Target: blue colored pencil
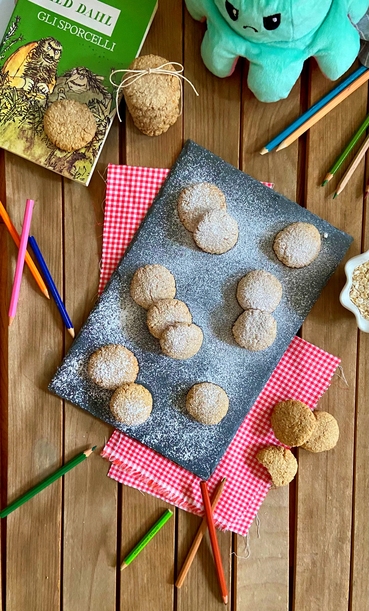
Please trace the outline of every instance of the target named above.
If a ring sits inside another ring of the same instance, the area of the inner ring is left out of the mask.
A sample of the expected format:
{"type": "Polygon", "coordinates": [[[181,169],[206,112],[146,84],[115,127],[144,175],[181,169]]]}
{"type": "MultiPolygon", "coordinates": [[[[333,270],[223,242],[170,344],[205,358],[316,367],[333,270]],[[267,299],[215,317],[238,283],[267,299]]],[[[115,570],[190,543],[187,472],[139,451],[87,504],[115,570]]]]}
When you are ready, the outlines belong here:
{"type": "Polygon", "coordinates": [[[340,93],[348,86],[363,74],[367,70],[366,66],[360,66],[357,70],[352,73],[327,94],[324,96],[291,124],[277,136],[268,143],[265,146],[260,152],[261,156],[269,152],[275,148],[312,116],[340,93]]]}
{"type": "Polygon", "coordinates": [[[75,334],[72,322],[67,312],[63,302],[59,294],[42,254],[34,237],[32,235],[28,240],[37,261],[40,267],[46,283],[55,302],[61,315],[65,325],[68,331],[73,338],[75,337],[75,334]]]}

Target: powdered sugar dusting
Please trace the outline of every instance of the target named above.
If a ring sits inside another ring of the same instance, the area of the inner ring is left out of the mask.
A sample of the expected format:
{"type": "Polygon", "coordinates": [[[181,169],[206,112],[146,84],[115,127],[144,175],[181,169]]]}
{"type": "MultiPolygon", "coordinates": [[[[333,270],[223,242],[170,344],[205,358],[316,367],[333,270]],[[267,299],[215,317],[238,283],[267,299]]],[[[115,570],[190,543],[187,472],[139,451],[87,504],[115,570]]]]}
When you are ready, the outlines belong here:
{"type": "Polygon", "coordinates": [[[231,166],[196,144],[188,142],[183,150],[137,235],[90,315],[50,385],[52,391],[86,410],[205,479],[210,476],[257,397],[351,242],[348,236],[314,215],[231,166]],[[194,357],[181,361],[169,358],[161,353],[159,341],[149,333],[146,323],[146,312],[131,299],[129,292],[130,282],[137,268],[147,264],[161,264],[168,268],[176,279],[176,297],[188,305],[195,324],[202,329],[204,336],[202,347],[194,357]],[[153,408],[149,419],[141,425],[129,427],[122,425],[110,413],[109,402],[113,392],[96,387],[87,376],[86,368],[89,356],[98,348],[109,343],[122,344],[132,351],[138,359],[140,369],[137,382],[148,388],[153,397],[153,408]],[[240,232],[236,247],[218,258],[197,249],[190,234],[179,220],[176,207],[179,194],[185,186],[204,181],[216,184],[225,194],[228,212],[237,220],[240,232]],[[238,346],[232,337],[232,326],[242,311],[236,300],[237,281],[253,269],[264,269],[276,276],[283,286],[282,301],[273,314],[278,324],[277,337],[272,346],[263,352],[251,352],[238,346]],[[320,234],[328,233],[318,257],[311,265],[302,269],[286,268],[273,253],[273,241],[277,233],[289,224],[298,221],[310,222],[316,226],[320,234]],[[223,387],[229,398],[229,411],[217,426],[204,426],[190,417],[185,408],[186,395],[193,385],[204,380],[223,387]]]}

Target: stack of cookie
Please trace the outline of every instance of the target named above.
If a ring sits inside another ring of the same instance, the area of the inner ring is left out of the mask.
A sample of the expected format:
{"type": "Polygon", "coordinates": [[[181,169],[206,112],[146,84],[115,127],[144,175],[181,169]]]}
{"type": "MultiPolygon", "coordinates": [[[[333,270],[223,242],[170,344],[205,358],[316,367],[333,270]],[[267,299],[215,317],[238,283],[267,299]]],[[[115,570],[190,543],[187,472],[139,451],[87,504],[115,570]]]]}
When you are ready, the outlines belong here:
{"type": "MultiPolygon", "coordinates": [[[[315,453],[330,450],[336,446],[339,436],[339,428],[336,419],[329,413],[317,410],[313,411],[302,402],[295,400],[289,400],[276,403],[271,416],[271,424],[275,437],[286,446],[295,447],[301,447],[315,453]]],[[[297,460],[289,449],[278,446],[268,446],[257,453],[257,460],[266,467],[276,487],[286,485],[292,481],[296,474],[298,466],[297,460]]]]}
{"type": "Polygon", "coordinates": [[[139,425],[146,421],[151,414],[153,402],[151,393],[142,385],[135,383],[139,370],[138,360],[133,353],[121,344],[110,344],[99,348],[90,356],[87,366],[87,372],[90,379],[100,388],[114,391],[110,401],[110,410],[115,419],[122,424],[129,426],[139,425]]]}
{"type": "Polygon", "coordinates": [[[252,351],[261,351],[266,349],[272,345],[276,337],[277,329],[277,322],[271,314],[278,306],[282,297],[282,286],[278,279],[270,273],[264,270],[254,270],[245,275],[238,283],[236,295],[238,301],[241,307],[245,310],[238,318],[234,324],[232,330],[235,341],[242,347],[252,351]]]}
{"type": "Polygon", "coordinates": [[[227,209],[225,195],[216,185],[205,182],[190,185],[183,189],[180,193],[177,204],[178,214],[181,221],[185,228],[193,234],[193,238],[197,246],[202,250],[210,254],[222,254],[227,252],[234,247],[238,239],[238,225],[236,220],[228,214],[227,209]]]}
{"type": "Polygon", "coordinates": [[[184,360],[192,357],[200,350],[203,340],[202,330],[196,325],[192,323],[192,317],[187,305],[183,302],[174,298],[176,293],[175,278],[168,269],[161,265],[154,264],[141,267],[135,272],[130,285],[130,294],[133,300],[147,311],[147,323],[150,333],[159,340],[162,352],[167,356],[175,359],[184,360]]]}

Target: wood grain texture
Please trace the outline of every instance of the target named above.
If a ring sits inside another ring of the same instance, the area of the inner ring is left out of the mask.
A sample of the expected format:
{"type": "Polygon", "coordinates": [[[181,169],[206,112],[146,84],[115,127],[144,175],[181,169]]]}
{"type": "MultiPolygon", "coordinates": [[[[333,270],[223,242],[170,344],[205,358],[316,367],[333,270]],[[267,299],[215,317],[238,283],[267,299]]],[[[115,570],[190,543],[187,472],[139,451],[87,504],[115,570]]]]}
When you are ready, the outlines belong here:
{"type": "MultiPolygon", "coordinates": [[[[116,609],[117,484],[107,477],[108,463],[99,458],[99,453],[112,431],[111,427],[67,402],[65,406],[65,460],[77,452],[77,448],[81,450],[94,445],[98,446],[94,455],[78,469],[73,470],[65,479],[64,492],[63,588],[63,610],[74,611],[77,607],[81,611],[112,611],[116,609]]],[[[78,332],[96,299],[99,275],[99,261],[101,257],[101,240],[103,225],[103,205],[105,194],[104,177],[108,163],[118,163],[118,126],[116,122],[110,132],[88,189],[65,180],[64,195],[64,254],[65,300],[67,309],[78,332]]],[[[71,344],[71,338],[66,334],[66,343],[71,344]]]]}
{"type": "MultiPolygon", "coordinates": [[[[244,609],[252,606],[270,611],[281,611],[289,607],[289,488],[269,491],[260,512],[261,525],[260,532],[260,539],[255,536],[257,530],[254,525],[250,533],[251,558],[244,560],[244,543],[241,537],[237,538],[237,555],[235,559],[237,580],[237,609],[244,609]],[[273,594],[268,587],[270,582],[274,583],[273,594]],[[268,559],[268,553],[272,549],[272,556],[268,559]]],[[[274,189],[296,202],[298,190],[298,143],[278,153],[274,152],[262,156],[257,152],[290,121],[292,117],[298,116],[300,105],[300,81],[296,84],[288,99],[274,104],[261,104],[248,89],[245,74],[243,80],[242,103],[242,170],[257,179],[276,183],[274,189]]]]}
{"type": "MultiPolygon", "coordinates": [[[[367,509],[369,505],[369,447],[368,442],[369,420],[368,400],[369,394],[369,335],[359,331],[358,356],[357,389],[355,433],[355,454],[353,524],[351,594],[351,611],[369,611],[369,574],[368,570],[369,564],[369,532],[367,516],[367,509]]],[[[364,211],[364,220],[362,228],[362,252],[367,251],[369,247],[369,223],[368,206],[366,205],[364,211]]]]}
{"type": "MultiPolygon", "coordinates": [[[[132,611],[140,611],[145,608],[154,611],[171,611],[174,603],[174,576],[175,524],[175,516],[165,526],[148,546],[120,576],[120,604],[122,610],[128,608],[132,611]]],[[[125,128],[126,146],[122,157],[127,164],[158,167],[171,167],[181,148],[181,123],[180,119],[164,134],[159,137],[148,137],[139,132],[133,124],[130,116],[126,112],[126,124],[125,128]]],[[[123,491],[121,528],[122,540],[119,544],[122,558],[159,517],[166,506],[162,501],[125,487],[123,491]]],[[[169,60],[182,62],[182,8],[179,2],[175,6],[168,0],[163,0],[159,5],[158,10],[141,54],[143,55],[151,53],[160,55],[169,60]],[[163,38],[162,31],[167,31],[167,36],[163,38]]]]}
{"type": "MultiPolygon", "coordinates": [[[[351,552],[354,434],[357,344],[357,331],[354,317],[340,306],[338,298],[344,283],[342,264],[324,290],[303,327],[303,337],[330,352],[342,357],[342,367],[348,383],[347,389],[336,380],[320,402],[319,408],[331,413],[337,418],[342,433],[340,441],[334,450],[316,455],[300,450],[298,458],[299,462],[296,531],[296,575],[295,608],[310,611],[324,609],[346,610],[348,606],[351,552]]],[[[309,131],[307,157],[306,204],[307,208],[353,236],[355,241],[349,252],[349,257],[360,251],[362,215],[363,174],[358,170],[338,202],[331,200],[339,175],[335,177],[326,189],[318,186],[332,161],[326,157],[336,157],[356,129],[356,124],[365,117],[367,102],[367,91],[362,87],[309,131]]],[[[312,74],[311,104],[331,87],[315,67],[312,74]]]]}
{"type": "MultiPolygon", "coordinates": [[[[17,314],[8,334],[8,449],[8,503],[61,465],[62,452],[62,405],[59,399],[47,392],[47,385],[61,358],[63,345],[63,328],[57,323],[59,316],[56,306],[42,296],[27,268],[23,275],[17,314]]],[[[34,609],[41,611],[58,610],[60,605],[61,500],[61,479],[7,517],[7,610],[34,609]]],[[[62,228],[61,179],[51,173],[10,154],[6,154],[6,200],[8,212],[20,232],[26,198],[34,198],[35,204],[30,232],[37,237],[39,245],[58,286],[62,286],[62,228]]],[[[8,287],[11,286],[16,258],[13,250],[8,261],[8,287]]]]}

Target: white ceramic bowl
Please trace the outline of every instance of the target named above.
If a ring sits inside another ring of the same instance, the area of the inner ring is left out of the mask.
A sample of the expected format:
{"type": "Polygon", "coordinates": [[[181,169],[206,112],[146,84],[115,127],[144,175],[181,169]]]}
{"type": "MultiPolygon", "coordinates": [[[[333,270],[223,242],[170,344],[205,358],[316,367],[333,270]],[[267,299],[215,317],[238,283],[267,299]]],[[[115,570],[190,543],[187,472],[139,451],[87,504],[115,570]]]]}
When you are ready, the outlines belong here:
{"type": "Polygon", "coordinates": [[[348,260],[345,266],[346,283],[340,294],[340,302],[344,307],[354,313],[359,329],[369,334],[369,320],[363,317],[355,304],[351,301],[349,296],[352,284],[352,277],[354,269],[360,265],[369,261],[369,250],[348,260]]]}

